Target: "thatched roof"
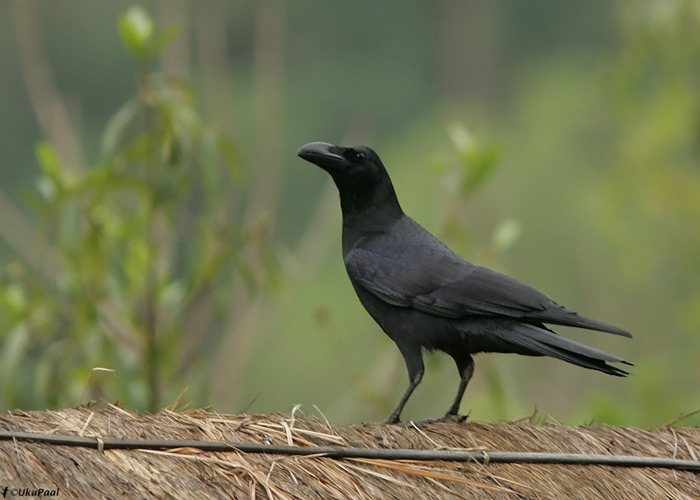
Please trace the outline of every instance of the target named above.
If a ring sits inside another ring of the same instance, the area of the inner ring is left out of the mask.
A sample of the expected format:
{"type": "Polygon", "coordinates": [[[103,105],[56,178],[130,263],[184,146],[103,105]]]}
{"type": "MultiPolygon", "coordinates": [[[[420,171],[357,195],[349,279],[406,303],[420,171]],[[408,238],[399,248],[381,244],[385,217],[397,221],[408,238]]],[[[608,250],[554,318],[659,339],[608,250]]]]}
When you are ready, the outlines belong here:
{"type": "Polygon", "coordinates": [[[289,414],[219,415],[202,411],[172,412],[167,410],[155,415],[136,414],[111,406],[99,411],[85,407],[56,411],[12,412],[0,415],[0,488],[60,489],[57,498],[304,498],[374,498],[565,499],[697,499],[700,495],[700,472],[647,466],[625,467],[606,465],[495,463],[486,458],[499,452],[536,452],[599,455],[628,455],[697,461],[700,454],[700,429],[679,427],[651,430],[605,426],[570,427],[554,423],[536,424],[524,421],[499,424],[461,423],[433,423],[417,427],[410,425],[362,425],[335,426],[320,419],[289,414]],[[172,448],[178,443],[154,443],[153,449],[138,449],[142,444],[133,440],[178,440],[221,443],[220,449],[232,447],[282,445],[288,452],[288,445],[307,447],[347,447],[367,449],[450,450],[469,450],[488,463],[469,461],[435,461],[380,458],[331,458],[320,454],[300,456],[239,451],[204,451],[191,447],[172,448]],[[39,433],[51,435],[57,442],[28,441],[21,433],[39,433]],[[129,440],[130,449],[108,449],[119,444],[117,440],[129,440]],[[77,446],[82,442],[101,449],[77,446]]]}

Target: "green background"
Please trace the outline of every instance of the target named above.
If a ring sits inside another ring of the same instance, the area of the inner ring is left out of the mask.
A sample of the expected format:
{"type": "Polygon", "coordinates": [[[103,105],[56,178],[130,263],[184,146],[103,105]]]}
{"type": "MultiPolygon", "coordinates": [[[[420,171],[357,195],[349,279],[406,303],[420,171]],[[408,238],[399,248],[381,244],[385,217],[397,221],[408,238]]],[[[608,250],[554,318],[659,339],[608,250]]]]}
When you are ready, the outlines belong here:
{"type": "MultiPolygon", "coordinates": [[[[396,348],[363,311],[345,275],[340,254],[340,212],[335,189],[325,174],[294,156],[299,146],[312,141],[369,145],[379,152],[392,176],[404,210],[465,257],[529,282],[569,308],[632,331],[634,339],[560,329],[561,333],[634,362],[633,376],[621,380],[547,359],[485,354],[476,357],[476,372],[461,407],[476,420],[515,419],[536,412],[572,423],[599,421],[641,426],[662,425],[700,407],[700,15],[697,2],[431,1],[167,1],[142,3],[144,11],[129,11],[127,2],[24,2],[0,3],[0,409],[58,408],[103,399],[136,410],[208,405],[219,411],[288,411],[295,405],[336,422],[373,421],[387,415],[406,386],[405,366],[396,348]]],[[[459,383],[451,359],[429,354],[425,379],[410,401],[403,418],[441,416],[459,383]]]]}

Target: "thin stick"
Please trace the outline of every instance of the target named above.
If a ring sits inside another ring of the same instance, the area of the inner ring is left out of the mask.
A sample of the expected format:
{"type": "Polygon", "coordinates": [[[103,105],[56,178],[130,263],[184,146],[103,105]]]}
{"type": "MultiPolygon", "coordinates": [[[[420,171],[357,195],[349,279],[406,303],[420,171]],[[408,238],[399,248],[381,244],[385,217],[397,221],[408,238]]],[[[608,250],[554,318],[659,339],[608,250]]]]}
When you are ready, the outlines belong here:
{"type": "Polygon", "coordinates": [[[312,455],[338,459],[345,458],[362,458],[369,459],[476,462],[485,464],[492,463],[513,463],[583,465],[601,465],[619,467],[637,467],[700,471],[700,461],[642,456],[553,453],[513,452],[486,452],[463,450],[376,449],[330,446],[305,446],[271,445],[255,443],[234,443],[186,440],[143,440],[65,436],[35,433],[0,431],[0,440],[15,440],[37,442],[57,445],[107,449],[131,449],[164,450],[182,448],[190,448],[215,452],[236,452],[304,456],[312,455]]]}

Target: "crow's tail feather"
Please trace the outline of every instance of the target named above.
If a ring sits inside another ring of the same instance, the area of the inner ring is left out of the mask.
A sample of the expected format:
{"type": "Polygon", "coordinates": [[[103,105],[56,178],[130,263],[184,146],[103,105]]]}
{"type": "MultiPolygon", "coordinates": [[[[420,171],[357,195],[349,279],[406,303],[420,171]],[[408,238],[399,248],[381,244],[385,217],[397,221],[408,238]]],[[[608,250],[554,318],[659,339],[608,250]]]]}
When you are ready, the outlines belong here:
{"type": "Polygon", "coordinates": [[[613,355],[587,346],[561,336],[543,327],[520,323],[512,329],[503,330],[499,333],[503,340],[531,352],[533,354],[546,355],[583,367],[600,371],[615,376],[627,376],[629,372],[608,364],[607,362],[621,363],[632,366],[632,364],[621,358],[613,355]]]}
{"type": "Polygon", "coordinates": [[[630,333],[618,327],[579,314],[559,306],[543,310],[540,314],[534,314],[529,315],[529,319],[535,320],[533,324],[542,323],[554,324],[605,332],[630,338],[633,336],[630,333]]]}

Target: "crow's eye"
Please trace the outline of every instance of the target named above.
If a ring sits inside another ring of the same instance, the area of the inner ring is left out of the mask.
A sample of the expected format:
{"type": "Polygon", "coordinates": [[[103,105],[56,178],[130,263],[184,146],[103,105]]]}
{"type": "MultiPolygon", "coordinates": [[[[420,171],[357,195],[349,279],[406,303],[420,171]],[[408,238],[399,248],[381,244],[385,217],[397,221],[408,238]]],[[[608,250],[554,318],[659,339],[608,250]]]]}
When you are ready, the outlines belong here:
{"type": "Polygon", "coordinates": [[[355,155],[355,159],[359,161],[364,160],[366,156],[365,155],[363,152],[356,152],[355,155]]]}

